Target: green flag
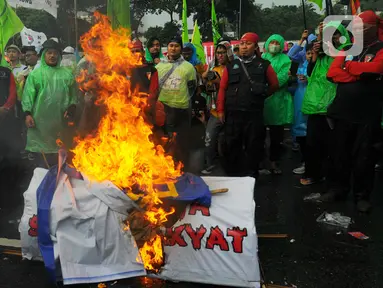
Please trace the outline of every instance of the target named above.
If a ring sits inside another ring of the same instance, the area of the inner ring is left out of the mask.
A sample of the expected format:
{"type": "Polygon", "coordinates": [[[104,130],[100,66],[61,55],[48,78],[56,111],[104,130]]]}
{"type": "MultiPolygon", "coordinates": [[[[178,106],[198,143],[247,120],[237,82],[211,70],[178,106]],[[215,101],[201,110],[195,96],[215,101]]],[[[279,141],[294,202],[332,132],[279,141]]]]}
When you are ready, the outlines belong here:
{"type": "Polygon", "coordinates": [[[11,37],[18,33],[23,29],[24,25],[16,14],[13,10],[8,4],[6,0],[0,0],[0,45],[1,53],[4,54],[4,51],[6,47],[7,43],[11,37]]]}
{"type": "Polygon", "coordinates": [[[307,0],[310,2],[317,4],[322,11],[323,8],[323,0],[307,0]]]}
{"type": "Polygon", "coordinates": [[[212,25],[213,37],[213,41],[216,46],[217,42],[221,37],[220,33],[219,32],[219,24],[218,22],[216,13],[215,8],[214,0],[212,0],[211,17],[212,25]]]}
{"type": "Polygon", "coordinates": [[[116,28],[123,27],[129,29],[131,28],[130,17],[130,0],[108,0],[107,13],[108,16],[111,21],[113,29],[118,29],[116,28]]]}
{"type": "Polygon", "coordinates": [[[206,58],[204,48],[202,43],[202,39],[198,25],[196,20],[195,22],[194,29],[192,37],[192,44],[195,46],[197,54],[198,59],[202,62],[201,63],[205,65],[206,63],[206,58]]]}
{"type": "Polygon", "coordinates": [[[189,42],[188,24],[187,21],[187,1],[185,0],[183,0],[183,4],[182,21],[182,39],[183,43],[185,43],[189,42]]]}

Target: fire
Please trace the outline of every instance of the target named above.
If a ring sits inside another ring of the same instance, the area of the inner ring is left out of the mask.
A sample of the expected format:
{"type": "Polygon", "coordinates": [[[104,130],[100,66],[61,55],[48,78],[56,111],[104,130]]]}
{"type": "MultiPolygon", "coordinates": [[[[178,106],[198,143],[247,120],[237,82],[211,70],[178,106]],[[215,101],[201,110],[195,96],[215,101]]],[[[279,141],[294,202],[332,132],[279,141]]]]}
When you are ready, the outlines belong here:
{"type": "MultiPolygon", "coordinates": [[[[77,80],[84,91],[96,91],[97,97],[97,103],[103,105],[107,110],[99,125],[97,133],[98,134],[76,139],[76,146],[73,151],[74,155],[73,163],[76,168],[92,180],[100,182],[108,180],[124,191],[134,200],[141,199],[140,205],[148,210],[144,217],[154,225],[158,226],[167,221],[167,216],[175,212],[173,211],[167,212],[157,206],[162,203],[153,187],[154,183],[165,183],[180,176],[181,172],[171,157],[166,155],[162,147],[156,147],[150,139],[152,133],[151,126],[144,121],[142,108],[146,106],[146,100],[140,96],[138,92],[131,90],[131,84],[127,76],[131,75],[131,70],[141,65],[141,60],[130,51],[131,41],[128,36],[130,32],[125,29],[112,30],[108,18],[96,12],[95,16],[98,21],[81,39],[81,44],[88,60],[93,65],[96,72],[94,75],[87,75],[88,71],[82,71],[81,75],[77,80]]],[[[157,236],[145,244],[140,253],[146,269],[151,269],[163,260],[161,237],[157,236]]]]}

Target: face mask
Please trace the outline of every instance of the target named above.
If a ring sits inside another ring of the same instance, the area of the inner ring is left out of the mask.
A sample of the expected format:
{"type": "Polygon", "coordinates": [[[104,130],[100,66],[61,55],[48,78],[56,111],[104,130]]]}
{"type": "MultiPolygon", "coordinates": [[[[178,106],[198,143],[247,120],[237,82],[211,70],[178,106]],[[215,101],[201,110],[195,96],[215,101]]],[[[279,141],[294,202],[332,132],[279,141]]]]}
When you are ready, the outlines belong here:
{"type": "Polygon", "coordinates": [[[281,47],[278,45],[272,44],[270,45],[269,46],[269,53],[274,54],[276,54],[280,52],[281,51],[281,47]]]}

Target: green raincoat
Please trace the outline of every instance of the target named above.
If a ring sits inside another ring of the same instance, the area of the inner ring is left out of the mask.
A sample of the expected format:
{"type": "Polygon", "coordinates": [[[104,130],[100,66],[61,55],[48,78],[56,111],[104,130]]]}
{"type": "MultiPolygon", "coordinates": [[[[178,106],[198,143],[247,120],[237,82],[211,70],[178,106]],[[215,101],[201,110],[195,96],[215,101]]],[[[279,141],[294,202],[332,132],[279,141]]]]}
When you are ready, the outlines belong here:
{"type": "Polygon", "coordinates": [[[64,115],[65,111],[72,105],[76,105],[77,101],[75,80],[71,69],[60,67],[61,57],[57,66],[53,67],[48,66],[45,61],[45,50],[41,58],[41,67],[31,72],[27,80],[24,91],[22,101],[23,112],[30,111],[35,122],[35,128],[28,128],[26,151],[39,153],[43,152],[47,154],[52,153],[57,153],[58,149],[56,142],[57,138],[64,141],[66,131],[68,128],[64,115]]]}
{"type": "MultiPolygon", "coordinates": [[[[334,99],[336,95],[337,85],[327,80],[327,73],[334,59],[327,55],[318,57],[313,71],[311,75],[308,79],[308,84],[302,105],[302,113],[310,115],[315,114],[327,114],[327,109],[334,99]]],[[[341,49],[340,50],[351,43],[351,41],[347,31],[339,22],[329,22],[325,28],[330,27],[334,27],[340,31],[342,35],[346,37],[346,42],[342,46],[337,49],[341,49]]]]}
{"type": "Polygon", "coordinates": [[[266,53],[262,54],[262,58],[271,62],[271,64],[277,75],[280,89],[270,97],[265,100],[264,109],[264,113],[265,125],[285,125],[293,123],[294,111],[292,95],[288,91],[289,72],[291,67],[291,61],[289,57],[282,53],[285,41],[282,36],[275,34],[269,38],[265,44],[266,53]],[[278,41],[281,47],[281,52],[275,55],[269,54],[269,43],[275,40],[278,41]]]}

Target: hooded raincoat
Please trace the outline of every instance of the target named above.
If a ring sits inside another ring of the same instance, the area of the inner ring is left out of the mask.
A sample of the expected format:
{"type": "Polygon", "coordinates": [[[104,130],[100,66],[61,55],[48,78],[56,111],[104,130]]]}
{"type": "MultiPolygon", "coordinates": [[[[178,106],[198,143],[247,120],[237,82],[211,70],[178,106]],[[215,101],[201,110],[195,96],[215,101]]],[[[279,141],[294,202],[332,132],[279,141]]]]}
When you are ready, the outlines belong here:
{"type": "Polygon", "coordinates": [[[61,57],[59,59],[59,63],[54,67],[48,66],[45,61],[46,49],[41,56],[41,67],[31,72],[26,83],[23,95],[22,106],[24,112],[30,112],[35,122],[35,127],[28,129],[26,150],[31,152],[40,153],[57,153],[58,149],[56,142],[57,139],[63,139],[66,128],[68,128],[64,115],[65,111],[71,106],[77,104],[76,88],[75,81],[72,70],[64,67],[60,67],[61,57]]]}
{"type": "Polygon", "coordinates": [[[292,124],[294,115],[293,106],[293,99],[291,95],[288,91],[289,72],[291,67],[291,61],[289,57],[283,53],[283,49],[285,41],[282,36],[275,34],[269,38],[265,44],[266,53],[262,54],[262,58],[271,62],[271,64],[277,75],[280,89],[270,97],[265,100],[264,111],[265,125],[283,125],[292,124]],[[269,43],[275,40],[279,42],[281,50],[278,54],[272,55],[269,51],[269,43]]]}
{"type": "MultiPolygon", "coordinates": [[[[327,109],[334,99],[336,94],[337,85],[327,80],[327,73],[334,59],[328,55],[324,55],[318,57],[313,71],[311,75],[308,80],[308,84],[305,95],[303,101],[302,108],[302,112],[309,115],[316,114],[327,114],[327,109]]],[[[326,25],[325,29],[331,27],[335,28],[346,38],[346,42],[342,46],[338,48],[340,50],[351,43],[349,35],[347,31],[341,23],[333,21],[326,25]]]]}

